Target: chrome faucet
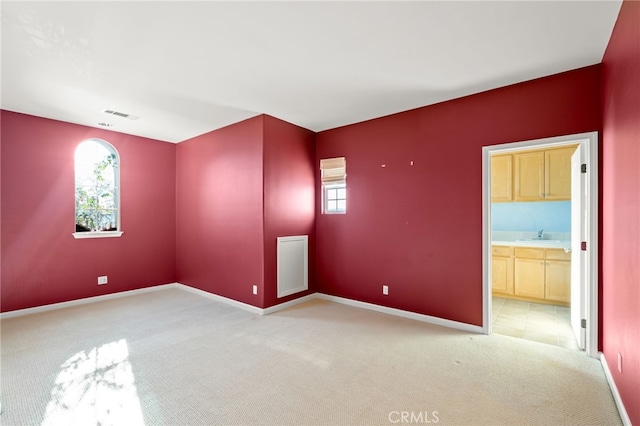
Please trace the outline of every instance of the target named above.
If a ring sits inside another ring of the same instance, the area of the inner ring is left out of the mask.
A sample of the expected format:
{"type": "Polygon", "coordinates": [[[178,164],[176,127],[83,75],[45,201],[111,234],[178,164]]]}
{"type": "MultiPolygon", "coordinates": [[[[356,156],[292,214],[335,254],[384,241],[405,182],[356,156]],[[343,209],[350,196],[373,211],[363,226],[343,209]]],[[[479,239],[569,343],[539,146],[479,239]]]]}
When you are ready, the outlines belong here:
{"type": "Polygon", "coordinates": [[[537,234],[537,239],[541,240],[543,236],[543,233],[544,229],[538,229],[537,234]]]}

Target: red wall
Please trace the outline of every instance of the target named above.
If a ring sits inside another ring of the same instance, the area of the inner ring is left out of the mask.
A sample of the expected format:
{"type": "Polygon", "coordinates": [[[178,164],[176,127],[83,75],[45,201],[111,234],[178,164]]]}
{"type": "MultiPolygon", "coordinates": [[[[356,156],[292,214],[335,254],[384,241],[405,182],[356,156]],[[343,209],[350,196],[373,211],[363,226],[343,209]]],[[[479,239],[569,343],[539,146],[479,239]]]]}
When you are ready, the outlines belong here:
{"type": "Polygon", "coordinates": [[[174,282],[176,277],[175,255],[175,145],[138,137],[10,112],[2,110],[1,227],[1,308],[2,312],[174,282]],[[72,234],[75,230],[74,195],[74,154],[76,146],[86,138],[101,138],[115,146],[121,157],[121,222],[124,233],[121,238],[74,239],[72,234]],[[108,275],[109,284],[101,286],[97,285],[98,275],[108,275]]]}
{"type": "Polygon", "coordinates": [[[177,145],[177,272],[179,282],[219,295],[263,308],[271,306],[315,291],[314,247],[315,243],[314,204],[314,133],[272,117],[263,115],[205,134],[177,145]],[[278,299],[276,292],[277,265],[276,246],[277,236],[310,235],[309,291],[278,299]],[[258,295],[251,294],[253,284],[258,285],[258,295]]]}
{"type": "Polygon", "coordinates": [[[482,325],[482,146],[600,130],[600,66],[592,66],[418,109],[319,133],[317,137],[316,159],[346,156],[348,198],[346,215],[321,215],[319,193],[316,201],[318,286],[320,292],[477,325],[482,325]],[[382,296],[382,284],[389,285],[389,296],[382,296]]]}
{"type": "Polygon", "coordinates": [[[603,234],[602,245],[603,267],[603,351],[632,424],[640,425],[640,164],[640,1],[624,1],[603,61],[603,234]],[[618,371],[618,353],[623,354],[622,373],[618,371]]]}
{"type": "Polygon", "coordinates": [[[178,281],[183,284],[256,306],[262,306],[263,284],[263,180],[263,122],[262,115],[200,136],[177,145],[176,152],[177,271],[178,281]],[[258,285],[259,291],[257,297],[251,293],[253,284],[258,285]]]}
{"type": "Polygon", "coordinates": [[[264,300],[264,307],[275,305],[316,291],[315,284],[315,200],[315,133],[265,114],[264,119],[264,269],[265,273],[264,300]],[[277,297],[277,236],[309,235],[309,291],[278,299],[277,297]]]}

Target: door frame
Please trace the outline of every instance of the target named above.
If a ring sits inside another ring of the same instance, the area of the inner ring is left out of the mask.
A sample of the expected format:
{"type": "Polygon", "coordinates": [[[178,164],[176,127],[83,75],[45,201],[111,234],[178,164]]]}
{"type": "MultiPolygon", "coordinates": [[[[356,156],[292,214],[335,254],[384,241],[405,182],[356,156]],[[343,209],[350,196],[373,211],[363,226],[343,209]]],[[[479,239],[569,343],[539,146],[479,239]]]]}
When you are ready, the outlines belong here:
{"type": "Polygon", "coordinates": [[[586,301],[585,311],[587,325],[585,351],[588,356],[599,359],[598,345],[599,321],[599,300],[598,259],[599,247],[598,243],[599,199],[598,184],[599,180],[598,171],[598,131],[578,134],[486,146],[482,147],[482,198],[483,234],[483,334],[492,334],[491,314],[492,310],[491,271],[491,182],[490,158],[493,153],[508,153],[525,149],[546,148],[577,144],[581,144],[585,152],[587,168],[586,191],[588,199],[586,203],[588,212],[586,240],[587,244],[585,289],[586,301]]]}

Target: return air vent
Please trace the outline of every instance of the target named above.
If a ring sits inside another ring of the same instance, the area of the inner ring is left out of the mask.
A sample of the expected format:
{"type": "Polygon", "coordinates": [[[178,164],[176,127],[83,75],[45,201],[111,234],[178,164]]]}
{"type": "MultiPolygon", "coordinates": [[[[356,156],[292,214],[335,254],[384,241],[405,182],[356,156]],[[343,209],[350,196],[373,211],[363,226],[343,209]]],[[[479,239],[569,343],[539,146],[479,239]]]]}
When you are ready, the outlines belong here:
{"type": "Polygon", "coordinates": [[[140,117],[124,113],[112,110],[107,110],[109,109],[105,110],[104,109],[104,113],[121,117],[126,118],[132,120],[136,120],[140,118],[140,117]]]}

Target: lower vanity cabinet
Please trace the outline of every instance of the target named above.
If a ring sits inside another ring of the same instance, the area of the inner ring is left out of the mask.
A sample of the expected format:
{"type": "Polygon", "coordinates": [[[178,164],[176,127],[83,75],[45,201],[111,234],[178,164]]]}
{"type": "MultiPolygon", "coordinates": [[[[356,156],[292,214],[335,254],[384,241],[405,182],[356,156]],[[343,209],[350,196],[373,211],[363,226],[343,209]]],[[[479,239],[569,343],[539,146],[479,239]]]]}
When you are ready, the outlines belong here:
{"type": "Polygon", "coordinates": [[[560,302],[564,304],[570,304],[571,292],[571,252],[566,252],[562,249],[546,249],[545,277],[545,300],[560,302]]]}
{"type": "Polygon", "coordinates": [[[540,248],[532,248],[516,247],[514,251],[515,258],[514,261],[514,294],[517,296],[540,299],[544,299],[545,291],[545,268],[544,249],[540,248]]]}
{"type": "Polygon", "coordinates": [[[494,294],[509,295],[513,295],[513,265],[512,248],[507,246],[492,246],[492,290],[494,294]]]}
{"type": "Polygon", "coordinates": [[[561,249],[526,247],[492,246],[492,293],[499,296],[559,305],[568,306],[570,302],[571,274],[570,254],[561,249]]]}

